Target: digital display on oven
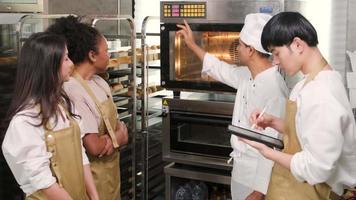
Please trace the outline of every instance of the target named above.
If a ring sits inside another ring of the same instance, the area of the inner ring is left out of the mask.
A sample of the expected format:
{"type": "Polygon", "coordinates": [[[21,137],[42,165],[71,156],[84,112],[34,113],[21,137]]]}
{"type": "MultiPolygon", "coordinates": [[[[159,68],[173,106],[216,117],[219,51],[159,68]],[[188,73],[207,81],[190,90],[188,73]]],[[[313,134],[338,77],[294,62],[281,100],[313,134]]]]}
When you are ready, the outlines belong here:
{"type": "Polygon", "coordinates": [[[178,2],[180,3],[174,2],[175,3],[169,2],[164,2],[162,12],[163,10],[163,17],[174,18],[201,18],[206,18],[206,3],[204,2],[194,3],[190,2],[188,3],[178,2]]]}

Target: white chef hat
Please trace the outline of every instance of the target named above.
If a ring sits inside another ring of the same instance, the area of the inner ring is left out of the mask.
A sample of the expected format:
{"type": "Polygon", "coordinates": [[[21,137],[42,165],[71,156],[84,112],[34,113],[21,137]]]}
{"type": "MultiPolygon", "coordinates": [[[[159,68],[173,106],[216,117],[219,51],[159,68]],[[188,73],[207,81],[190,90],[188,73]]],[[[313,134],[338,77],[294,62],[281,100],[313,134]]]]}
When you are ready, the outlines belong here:
{"type": "Polygon", "coordinates": [[[261,37],[263,29],[263,28],[267,22],[268,22],[271,17],[270,15],[262,13],[253,13],[251,14],[247,14],[245,18],[244,25],[240,33],[240,39],[246,44],[253,47],[258,51],[265,54],[270,54],[264,50],[261,43],[261,37]]]}

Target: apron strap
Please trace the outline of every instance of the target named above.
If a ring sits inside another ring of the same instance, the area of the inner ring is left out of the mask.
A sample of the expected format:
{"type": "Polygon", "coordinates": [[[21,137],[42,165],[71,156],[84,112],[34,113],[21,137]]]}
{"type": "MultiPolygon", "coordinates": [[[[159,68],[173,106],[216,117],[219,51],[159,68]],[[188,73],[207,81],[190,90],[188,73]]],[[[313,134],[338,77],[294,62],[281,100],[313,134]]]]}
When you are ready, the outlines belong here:
{"type": "Polygon", "coordinates": [[[74,71],[72,75],[75,79],[79,81],[80,83],[84,88],[95,103],[99,112],[102,117],[108,132],[112,140],[113,146],[115,148],[119,147],[119,145],[118,145],[114,131],[110,123],[109,119],[103,109],[99,101],[95,95],[92,90],[89,86],[78,73],[74,71]]]}
{"type": "MultiPolygon", "coordinates": [[[[61,174],[59,168],[59,166],[56,159],[53,159],[53,158],[57,152],[56,151],[56,143],[54,135],[52,133],[52,129],[55,127],[52,127],[49,121],[48,121],[46,125],[44,126],[45,136],[45,141],[47,149],[47,151],[51,152],[52,153],[51,164],[52,169],[57,179],[58,183],[60,187],[63,187],[63,183],[61,174]]],[[[69,114],[67,109],[64,106],[60,105],[59,106],[65,111],[65,115],[68,120],[69,120],[70,126],[73,126],[74,123],[72,118],[69,114]]]]}
{"type": "Polygon", "coordinates": [[[309,74],[304,83],[302,87],[303,89],[305,86],[306,85],[316,77],[319,72],[323,70],[324,67],[328,64],[326,60],[324,59],[326,58],[322,58],[319,65],[309,74]]]}

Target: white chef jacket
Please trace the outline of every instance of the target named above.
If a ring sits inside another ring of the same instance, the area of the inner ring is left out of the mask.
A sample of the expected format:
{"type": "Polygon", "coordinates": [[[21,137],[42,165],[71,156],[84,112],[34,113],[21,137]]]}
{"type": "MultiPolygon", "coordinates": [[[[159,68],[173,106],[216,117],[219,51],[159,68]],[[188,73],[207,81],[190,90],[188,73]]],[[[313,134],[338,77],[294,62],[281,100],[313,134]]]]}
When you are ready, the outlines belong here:
{"type": "MultiPolygon", "coordinates": [[[[87,92],[80,82],[74,78],[70,77],[69,81],[65,82],[63,87],[65,91],[73,102],[76,109],[78,113],[82,118],[83,128],[83,133],[99,133],[99,128],[101,121],[101,116],[94,101],[87,92]]],[[[100,102],[107,100],[111,95],[111,91],[109,86],[104,79],[97,75],[95,75],[89,80],[84,80],[92,90],[94,94],[100,102]]]]}
{"type": "MultiPolygon", "coordinates": [[[[40,124],[40,119],[36,119],[24,115],[36,115],[38,112],[36,108],[30,108],[17,113],[12,119],[7,130],[2,146],[2,150],[5,158],[16,180],[25,194],[29,195],[41,189],[48,188],[56,182],[56,178],[52,174],[50,167],[50,159],[52,155],[51,153],[47,151],[45,140],[45,132],[43,126],[39,127],[36,127],[30,124],[40,124]]],[[[66,117],[64,117],[64,122],[62,117],[59,117],[57,124],[54,128],[55,131],[69,127],[70,124],[66,117]]],[[[82,144],[82,149],[83,165],[89,164],[89,162],[82,144]]],[[[81,119],[75,119],[82,130],[81,119]]],[[[54,124],[54,119],[50,119],[51,124],[54,124]]],[[[65,112],[61,109],[63,115],[65,116],[65,112]]],[[[81,136],[83,136],[83,132],[81,130],[81,136]]]]}
{"type": "Polygon", "coordinates": [[[344,85],[343,86],[342,78],[338,72],[334,71],[322,71],[302,89],[305,79],[299,82],[291,92],[290,99],[296,101],[298,108],[296,116],[296,131],[302,150],[293,156],[291,162],[291,171],[295,178],[300,181],[305,181],[312,185],[315,184],[325,182],[330,186],[335,193],[341,195],[344,188],[356,186],[356,131],[354,118],[344,85]]]}
{"type": "MultiPolygon", "coordinates": [[[[216,80],[237,89],[232,121],[232,125],[238,125],[247,127],[251,126],[249,119],[251,113],[257,109],[261,110],[267,105],[266,112],[283,118],[288,90],[285,83],[278,70],[277,66],[272,67],[260,73],[253,80],[248,67],[239,67],[228,64],[207,53],[204,56],[202,73],[210,76],[216,80]]],[[[273,162],[265,158],[253,148],[238,140],[237,136],[231,135],[231,144],[234,150],[231,154],[234,160],[232,175],[232,181],[235,181],[254,190],[259,191],[265,194],[267,191],[272,168],[273,162]]],[[[268,129],[264,133],[277,138],[278,134],[274,129],[268,129]]]]}

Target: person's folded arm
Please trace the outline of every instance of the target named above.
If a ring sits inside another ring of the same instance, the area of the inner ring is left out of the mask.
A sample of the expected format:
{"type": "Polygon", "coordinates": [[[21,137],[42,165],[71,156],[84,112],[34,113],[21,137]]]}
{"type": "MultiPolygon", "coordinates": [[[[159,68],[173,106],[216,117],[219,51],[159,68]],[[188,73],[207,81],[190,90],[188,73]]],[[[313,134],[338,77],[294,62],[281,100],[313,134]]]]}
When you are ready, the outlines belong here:
{"type": "Polygon", "coordinates": [[[115,133],[117,141],[118,144],[120,145],[124,145],[128,143],[128,131],[126,126],[124,122],[118,121],[117,124],[115,133]]]}
{"type": "Polygon", "coordinates": [[[98,135],[98,133],[87,133],[83,138],[83,144],[88,154],[94,156],[99,156],[102,152],[105,147],[107,142],[105,138],[98,135]]]}
{"type": "MultiPolygon", "coordinates": [[[[84,97],[80,95],[76,95],[69,93],[70,97],[72,98],[74,111],[79,117],[75,118],[78,123],[80,127],[81,135],[86,152],[90,155],[95,156],[99,156],[104,149],[106,144],[106,139],[99,135],[99,125],[92,110],[89,107],[84,97]]],[[[72,91],[70,92],[76,91],[71,88],[67,88],[66,91],[72,91]]]]}

